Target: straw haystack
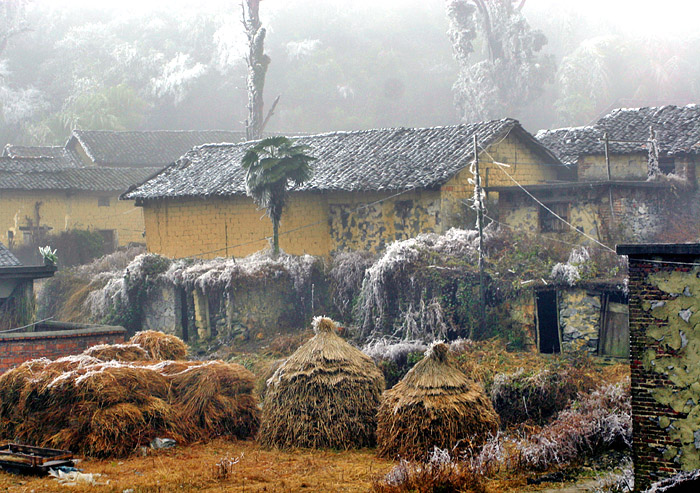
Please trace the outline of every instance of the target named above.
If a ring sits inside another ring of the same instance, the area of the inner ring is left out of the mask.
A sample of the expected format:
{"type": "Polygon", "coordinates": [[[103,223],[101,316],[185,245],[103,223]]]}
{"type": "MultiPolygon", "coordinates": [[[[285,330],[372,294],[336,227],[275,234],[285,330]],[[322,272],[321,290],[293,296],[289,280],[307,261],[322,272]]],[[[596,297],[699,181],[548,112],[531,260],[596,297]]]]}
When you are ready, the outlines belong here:
{"type": "Polygon", "coordinates": [[[0,376],[0,440],[15,440],[34,445],[65,449],[95,457],[118,457],[130,454],[156,437],[174,438],[179,443],[222,436],[241,438],[253,437],[257,431],[260,412],[252,392],[255,377],[240,365],[217,362],[163,361],[122,362],[118,361],[102,361],[85,353],[52,361],[45,359],[26,362],[0,376]]]}
{"type": "Polygon", "coordinates": [[[149,330],[138,332],[129,340],[129,344],[135,344],[140,346],[147,351],[152,359],[159,360],[182,360],[186,359],[188,347],[181,339],[175,336],[156,331],[149,330]]]}
{"type": "Polygon", "coordinates": [[[125,362],[150,360],[152,358],[147,351],[137,344],[101,344],[86,349],[83,354],[105,361],[109,361],[113,360],[125,362]]]}
{"type": "Polygon", "coordinates": [[[370,358],[338,336],[334,322],[327,318],[318,317],[313,321],[316,335],[293,354],[277,370],[269,381],[264,400],[259,440],[264,447],[295,447],[326,448],[345,449],[375,445],[376,415],[381,393],[384,387],[384,378],[370,358]]]}
{"type": "Polygon", "coordinates": [[[421,459],[435,446],[450,450],[458,446],[479,446],[484,443],[489,434],[498,431],[499,419],[489,399],[478,384],[470,380],[452,363],[447,344],[439,343],[428,349],[423,359],[411,369],[401,381],[384,394],[378,416],[378,455],[392,458],[421,459]]]}

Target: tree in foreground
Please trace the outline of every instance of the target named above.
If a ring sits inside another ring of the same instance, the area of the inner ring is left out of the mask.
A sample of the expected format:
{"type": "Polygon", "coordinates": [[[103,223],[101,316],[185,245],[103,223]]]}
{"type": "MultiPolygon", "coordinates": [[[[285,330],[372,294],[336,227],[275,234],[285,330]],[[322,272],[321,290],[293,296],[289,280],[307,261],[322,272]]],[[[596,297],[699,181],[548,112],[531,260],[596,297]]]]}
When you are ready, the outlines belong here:
{"type": "Polygon", "coordinates": [[[287,186],[290,181],[296,186],[301,185],[309,180],[313,174],[310,164],[315,158],[304,153],[310,148],[305,145],[294,145],[293,141],[285,137],[276,136],[264,139],[249,149],[243,157],[241,164],[246,171],[246,194],[251,197],[257,205],[265,209],[273,224],[273,255],[277,256],[279,252],[279,224],[286,201],[287,186]]]}

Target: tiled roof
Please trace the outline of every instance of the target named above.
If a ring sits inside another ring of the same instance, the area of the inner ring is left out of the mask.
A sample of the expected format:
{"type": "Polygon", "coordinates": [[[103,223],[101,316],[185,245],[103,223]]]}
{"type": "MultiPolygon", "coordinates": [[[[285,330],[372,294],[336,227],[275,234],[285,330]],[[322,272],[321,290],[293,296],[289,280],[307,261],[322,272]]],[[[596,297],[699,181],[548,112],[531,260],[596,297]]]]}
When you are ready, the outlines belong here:
{"type": "Polygon", "coordinates": [[[74,130],[66,145],[67,149],[74,149],[76,143],[80,143],[90,159],[96,164],[106,166],[153,167],[163,167],[175,161],[186,152],[196,146],[211,143],[233,143],[245,140],[245,132],[239,132],[212,130],[202,131],[133,131],[123,132],[99,130],[74,130]]]}
{"type": "MultiPolygon", "coordinates": [[[[314,174],[310,181],[294,190],[307,191],[393,191],[440,186],[473,160],[473,137],[476,133],[480,147],[486,148],[512,131],[516,132],[548,162],[556,161],[555,157],[522,128],[516,120],[505,119],[481,123],[419,129],[397,128],[342,132],[296,137],[294,143],[309,145],[308,153],[316,158],[312,163],[314,174]]],[[[176,162],[148,181],[123,196],[128,199],[147,199],[163,197],[218,196],[245,194],[245,174],[239,162],[251,143],[232,145],[206,145],[193,149],[176,162]]]]}
{"type": "Polygon", "coordinates": [[[85,165],[73,151],[61,146],[22,146],[7,144],[3,150],[2,156],[7,157],[26,159],[44,159],[49,158],[56,161],[56,165],[64,168],[71,167],[80,167],[85,165]]]}
{"type": "Polygon", "coordinates": [[[32,159],[28,160],[33,166],[28,169],[18,167],[18,159],[0,157],[0,190],[20,190],[45,191],[52,190],[75,191],[114,192],[123,192],[131,186],[141,182],[156,173],[160,168],[112,168],[94,167],[72,168],[57,168],[53,159],[32,159]],[[38,161],[44,161],[43,166],[39,165],[38,161]]]}
{"type": "Polygon", "coordinates": [[[18,266],[22,263],[0,242],[0,267],[18,266]]]}
{"type": "Polygon", "coordinates": [[[536,136],[538,140],[556,154],[564,163],[574,164],[580,156],[594,154],[604,154],[604,148],[602,140],[604,132],[608,132],[609,140],[644,141],[640,142],[618,143],[614,142],[609,145],[610,152],[614,154],[622,154],[648,151],[646,141],[649,137],[651,126],[655,131],[658,144],[661,152],[668,155],[697,153],[700,149],[700,105],[688,105],[682,107],[674,106],[650,107],[627,109],[616,109],[591,126],[539,131],[536,136]]]}

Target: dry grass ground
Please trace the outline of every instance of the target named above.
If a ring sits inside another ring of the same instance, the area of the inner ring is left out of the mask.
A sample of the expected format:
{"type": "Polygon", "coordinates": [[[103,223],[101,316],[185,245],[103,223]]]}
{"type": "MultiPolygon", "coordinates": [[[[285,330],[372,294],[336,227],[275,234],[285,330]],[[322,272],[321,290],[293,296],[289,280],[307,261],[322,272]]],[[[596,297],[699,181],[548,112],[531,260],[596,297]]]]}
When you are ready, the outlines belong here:
{"type": "Polygon", "coordinates": [[[145,457],[137,457],[121,460],[84,460],[77,465],[86,473],[102,473],[101,480],[109,480],[109,486],[78,486],[68,487],[59,485],[55,479],[13,475],[0,471],[0,491],[17,492],[119,492],[130,489],[135,493],[183,491],[181,492],[329,492],[368,492],[373,479],[388,472],[394,462],[376,458],[374,449],[347,451],[316,451],[312,450],[274,451],[261,449],[257,443],[250,441],[231,442],[222,440],[216,440],[205,445],[200,444],[153,452],[145,457]],[[217,463],[220,459],[240,457],[240,462],[232,466],[229,478],[217,479],[217,463]]]}

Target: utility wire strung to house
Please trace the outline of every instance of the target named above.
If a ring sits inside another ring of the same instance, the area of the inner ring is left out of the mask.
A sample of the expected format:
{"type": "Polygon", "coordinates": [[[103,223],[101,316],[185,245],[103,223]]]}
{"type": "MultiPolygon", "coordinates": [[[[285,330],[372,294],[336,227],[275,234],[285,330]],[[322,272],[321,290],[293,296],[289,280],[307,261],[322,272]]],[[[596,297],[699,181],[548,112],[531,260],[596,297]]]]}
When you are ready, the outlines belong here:
{"type": "Polygon", "coordinates": [[[482,149],[491,159],[493,163],[497,165],[500,170],[512,181],[531,198],[543,208],[572,229],[574,231],[582,235],[610,252],[616,253],[613,249],[591,236],[575,227],[570,223],[557,214],[539,200],[522,186],[518,181],[505,171],[504,167],[510,167],[510,164],[499,162],[484,149],[482,149]]]}

